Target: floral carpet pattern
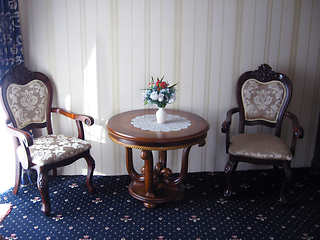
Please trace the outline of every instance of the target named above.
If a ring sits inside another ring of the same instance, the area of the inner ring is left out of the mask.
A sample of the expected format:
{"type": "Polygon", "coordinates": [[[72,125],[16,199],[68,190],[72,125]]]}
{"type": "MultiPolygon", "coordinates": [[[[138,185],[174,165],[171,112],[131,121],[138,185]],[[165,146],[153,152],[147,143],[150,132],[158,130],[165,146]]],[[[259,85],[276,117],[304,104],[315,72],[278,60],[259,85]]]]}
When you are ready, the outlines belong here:
{"type": "Polygon", "coordinates": [[[181,201],[162,204],[156,209],[146,209],[141,202],[131,197],[127,188],[131,181],[130,176],[94,176],[94,184],[98,187],[96,193],[91,196],[88,192],[85,182],[85,176],[59,176],[55,178],[50,178],[49,186],[52,209],[51,216],[45,217],[40,209],[41,203],[40,195],[35,184],[31,184],[21,188],[18,195],[13,195],[11,190],[0,194],[1,203],[9,203],[13,205],[10,213],[0,225],[0,234],[5,239],[127,239],[196,239],[229,239],[233,240],[246,239],[320,239],[320,173],[310,168],[298,168],[293,170],[293,179],[288,187],[287,198],[290,203],[285,208],[277,201],[283,178],[283,170],[268,170],[240,171],[235,174],[234,193],[231,199],[226,201],[222,198],[225,182],[224,174],[220,172],[214,173],[205,172],[197,173],[189,173],[185,182],[185,192],[184,197],[181,201]]]}

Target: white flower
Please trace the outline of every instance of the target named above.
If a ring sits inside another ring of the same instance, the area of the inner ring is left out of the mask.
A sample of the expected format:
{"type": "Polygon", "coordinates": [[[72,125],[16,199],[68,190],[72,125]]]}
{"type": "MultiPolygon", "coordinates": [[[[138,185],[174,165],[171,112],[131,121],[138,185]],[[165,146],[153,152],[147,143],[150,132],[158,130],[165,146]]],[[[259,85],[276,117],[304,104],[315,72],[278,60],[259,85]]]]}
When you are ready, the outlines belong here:
{"type": "Polygon", "coordinates": [[[175,102],[176,98],[176,92],[174,92],[170,98],[168,102],[170,104],[174,102],[175,102]]]}
{"type": "Polygon", "coordinates": [[[162,89],[161,88],[160,93],[164,94],[169,93],[169,88],[164,88],[166,89],[162,89]]]}
{"type": "Polygon", "coordinates": [[[150,98],[153,100],[157,100],[158,99],[158,95],[157,92],[153,91],[150,95],[150,98]]]}
{"type": "Polygon", "coordinates": [[[164,100],[165,95],[161,93],[158,95],[158,101],[161,102],[164,100]]]}

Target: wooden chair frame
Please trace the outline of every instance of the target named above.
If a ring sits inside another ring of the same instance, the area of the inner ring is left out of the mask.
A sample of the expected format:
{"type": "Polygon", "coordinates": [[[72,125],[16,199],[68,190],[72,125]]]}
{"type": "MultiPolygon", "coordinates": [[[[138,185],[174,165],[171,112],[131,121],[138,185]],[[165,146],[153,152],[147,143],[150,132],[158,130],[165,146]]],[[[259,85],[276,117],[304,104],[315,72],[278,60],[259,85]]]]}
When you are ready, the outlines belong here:
{"type": "MultiPolygon", "coordinates": [[[[244,133],[247,126],[261,125],[266,126],[271,128],[275,128],[275,136],[280,137],[283,118],[286,117],[291,120],[293,133],[290,150],[293,156],[295,152],[297,140],[303,138],[303,128],[298,124],[298,119],[294,114],[287,111],[286,110],[290,101],[292,93],[292,86],[290,80],[286,75],[272,71],[272,68],[266,64],[262,64],[258,70],[244,72],[239,78],[236,84],[236,96],[238,107],[235,107],[228,110],[226,118],[222,125],[221,131],[226,134],[226,152],[229,153],[230,139],[230,128],[232,121],[232,116],[237,113],[239,114],[239,121],[238,134],[244,133]],[[242,86],[248,79],[255,79],[262,83],[266,83],[274,80],[279,81],[284,85],[287,92],[282,106],[279,110],[279,114],[275,123],[263,120],[247,121],[245,118],[244,108],[241,93],[242,86]]],[[[270,165],[283,167],[285,173],[285,177],[280,194],[280,202],[286,203],[285,192],[287,184],[291,177],[291,169],[290,165],[291,161],[285,160],[260,159],[229,154],[229,159],[224,169],[227,182],[227,187],[224,193],[224,197],[227,199],[231,196],[233,187],[232,176],[236,169],[239,162],[244,162],[261,165],[270,165]]]]}
{"type": "Polygon", "coordinates": [[[29,71],[21,65],[19,65],[3,78],[1,84],[1,98],[3,106],[7,115],[7,119],[5,122],[6,130],[13,136],[16,162],[16,170],[15,185],[13,190],[13,194],[17,194],[21,183],[21,173],[22,167],[26,169],[34,168],[38,174],[37,184],[42,200],[42,205],[41,210],[46,216],[50,214],[51,208],[49,196],[48,177],[48,172],[53,169],[53,175],[56,176],[58,167],[62,167],[70,164],[81,158],[86,160],[88,167],[86,181],[90,194],[94,194],[96,187],[93,185],[92,178],[95,166],[95,162],[91,155],[89,149],[73,157],[41,166],[35,165],[32,161],[30,154],[29,147],[33,145],[33,139],[30,134],[30,130],[44,128],[46,128],[48,135],[53,134],[51,119],[51,113],[57,113],[74,120],[76,124],[78,132],[78,138],[84,140],[85,138],[83,126],[83,123],[89,126],[94,125],[94,119],[90,116],[78,114],[59,108],[52,107],[53,93],[53,89],[50,81],[48,77],[42,73],[29,71]],[[5,96],[8,86],[13,83],[24,85],[34,80],[40,80],[45,84],[48,90],[48,98],[46,116],[46,122],[40,123],[32,123],[20,129],[17,128],[17,124],[14,119],[13,113],[9,109],[9,105],[5,96]],[[21,161],[18,157],[16,150],[21,144],[25,150],[27,157],[25,161],[21,161]]]}

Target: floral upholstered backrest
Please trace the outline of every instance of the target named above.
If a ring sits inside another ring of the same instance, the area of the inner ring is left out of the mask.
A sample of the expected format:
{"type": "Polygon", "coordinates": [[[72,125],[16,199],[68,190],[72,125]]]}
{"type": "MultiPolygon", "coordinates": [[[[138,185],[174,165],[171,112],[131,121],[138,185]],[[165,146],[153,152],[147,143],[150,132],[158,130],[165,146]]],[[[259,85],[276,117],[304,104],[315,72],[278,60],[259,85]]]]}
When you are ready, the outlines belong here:
{"type": "Polygon", "coordinates": [[[7,89],[6,94],[7,101],[17,126],[17,128],[21,129],[32,123],[43,123],[47,121],[47,114],[48,94],[48,90],[46,85],[42,81],[38,80],[33,80],[28,83],[24,85],[20,85],[15,83],[10,84],[7,89]]]}
{"type": "Polygon", "coordinates": [[[241,90],[241,94],[243,103],[245,120],[248,121],[262,120],[273,123],[276,123],[282,106],[286,97],[286,89],[283,83],[279,81],[274,80],[267,82],[261,82],[255,79],[249,79],[243,83],[241,90]]]}

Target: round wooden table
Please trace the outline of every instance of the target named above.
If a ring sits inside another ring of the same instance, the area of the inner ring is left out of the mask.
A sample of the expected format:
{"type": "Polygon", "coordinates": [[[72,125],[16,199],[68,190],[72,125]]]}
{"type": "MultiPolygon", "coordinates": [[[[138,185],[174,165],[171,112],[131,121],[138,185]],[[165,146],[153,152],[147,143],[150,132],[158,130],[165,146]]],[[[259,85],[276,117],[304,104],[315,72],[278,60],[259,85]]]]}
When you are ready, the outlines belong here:
{"type": "Polygon", "coordinates": [[[119,144],[125,146],[126,150],[126,161],[128,173],[133,180],[129,187],[129,191],[132,196],[137,199],[144,202],[145,207],[150,208],[155,208],[158,204],[172,201],[182,199],[184,190],[183,182],[187,174],[188,166],[188,158],[189,152],[192,146],[198,144],[200,147],[205,145],[205,141],[209,127],[208,122],[200,116],[184,111],[166,109],[168,114],[175,115],[186,118],[190,121],[191,125],[184,129],[177,131],[171,131],[167,132],[146,130],[133,126],[132,120],[137,117],[155,113],[157,109],[143,109],[120,113],[112,117],[107,121],[106,126],[110,139],[119,144]],[[178,176],[173,177],[171,169],[167,168],[167,151],[183,148],[181,170],[178,176]],[[141,170],[141,175],[134,169],[132,155],[132,148],[141,150],[140,156],[144,161],[144,165],[141,170]],[[153,160],[153,156],[152,151],[159,151],[159,159],[154,167],[153,160]]]}

